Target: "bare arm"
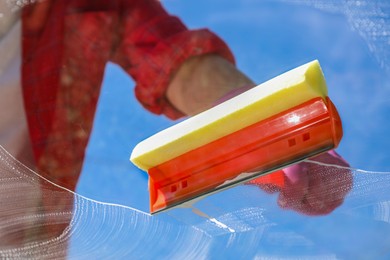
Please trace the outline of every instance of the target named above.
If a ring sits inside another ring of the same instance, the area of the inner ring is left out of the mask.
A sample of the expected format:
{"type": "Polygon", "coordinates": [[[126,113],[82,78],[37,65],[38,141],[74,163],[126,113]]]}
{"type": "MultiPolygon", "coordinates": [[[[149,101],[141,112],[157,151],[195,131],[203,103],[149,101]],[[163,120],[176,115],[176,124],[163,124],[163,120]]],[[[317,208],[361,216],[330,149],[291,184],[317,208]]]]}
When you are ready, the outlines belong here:
{"type": "Polygon", "coordinates": [[[237,69],[234,65],[218,55],[208,54],[191,58],[184,62],[168,86],[167,97],[174,106],[182,112],[188,115],[193,115],[211,107],[214,102],[232,90],[247,85],[253,85],[252,81],[237,69]]]}

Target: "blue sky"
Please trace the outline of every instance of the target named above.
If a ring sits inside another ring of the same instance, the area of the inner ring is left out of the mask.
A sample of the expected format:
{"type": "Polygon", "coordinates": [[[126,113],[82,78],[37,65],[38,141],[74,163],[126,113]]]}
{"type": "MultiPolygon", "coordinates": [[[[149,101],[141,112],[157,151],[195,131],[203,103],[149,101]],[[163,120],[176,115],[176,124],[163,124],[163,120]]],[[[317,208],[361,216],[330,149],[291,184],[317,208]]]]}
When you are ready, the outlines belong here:
{"type": "MultiPolygon", "coordinates": [[[[388,135],[390,107],[390,71],[389,56],[390,18],[378,11],[388,11],[385,1],[361,1],[357,4],[352,1],[263,1],[245,0],[228,2],[221,0],[207,1],[203,0],[193,1],[165,0],[163,4],[169,12],[178,16],[191,28],[209,27],[226,41],[236,56],[237,66],[258,84],[288,70],[315,59],[320,61],[328,84],[329,94],[340,112],[344,126],[344,137],[338,150],[354,168],[380,172],[390,172],[390,139],[388,135]]],[[[352,256],[348,234],[355,237],[355,243],[368,254],[374,249],[388,245],[387,240],[377,247],[371,243],[364,244],[357,236],[367,235],[379,240],[383,234],[378,230],[387,230],[389,226],[374,221],[373,211],[378,209],[377,204],[388,208],[386,190],[365,194],[362,188],[356,187],[347,204],[330,216],[319,218],[310,218],[278,209],[275,196],[264,195],[258,200],[254,200],[257,191],[247,187],[238,187],[232,191],[223,192],[201,205],[202,209],[228,223],[235,223],[232,218],[237,218],[243,212],[256,212],[257,219],[246,220],[248,227],[240,226],[234,240],[222,230],[184,210],[177,210],[170,216],[162,216],[156,219],[148,219],[137,225],[152,225],[158,228],[165,225],[172,225],[164,238],[170,240],[183,230],[175,231],[176,225],[195,226],[208,232],[210,256],[216,256],[217,249],[228,249],[229,256],[238,256],[244,245],[248,255],[253,257],[260,252],[272,256],[352,256]],[[270,227],[264,223],[268,223],[276,229],[272,233],[281,246],[264,242],[258,234],[270,227]],[[338,238],[329,245],[334,237],[323,235],[333,228],[338,238]],[[223,201],[232,201],[218,209],[214,206],[223,201]],[[288,243],[301,245],[294,249],[288,243]],[[291,235],[289,239],[279,234],[291,235]],[[378,231],[374,235],[370,230],[378,231]]],[[[147,175],[131,165],[128,159],[136,143],[174,123],[164,118],[152,115],[142,109],[133,96],[134,82],[117,65],[109,64],[107,69],[92,136],[88,149],[87,158],[77,191],[81,195],[101,201],[120,204],[148,212],[147,175]]],[[[367,177],[355,172],[359,184],[376,182],[377,175],[367,177]]],[[[149,242],[158,244],[159,237],[152,236],[149,242]]],[[[116,226],[115,222],[104,223],[112,228],[116,226]]],[[[149,257],[158,254],[150,252],[149,257]]],[[[386,180],[387,176],[381,175],[386,180]]]]}

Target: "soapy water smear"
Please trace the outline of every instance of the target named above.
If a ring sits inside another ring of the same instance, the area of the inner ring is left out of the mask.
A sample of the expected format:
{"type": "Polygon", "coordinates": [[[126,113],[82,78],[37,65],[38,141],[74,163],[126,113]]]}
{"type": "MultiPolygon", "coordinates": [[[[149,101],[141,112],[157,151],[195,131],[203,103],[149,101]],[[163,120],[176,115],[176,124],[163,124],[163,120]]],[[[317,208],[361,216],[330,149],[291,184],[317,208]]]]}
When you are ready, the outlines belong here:
{"type": "Polygon", "coordinates": [[[0,147],[0,204],[0,258],[40,258],[47,258],[51,259],[64,257],[90,259],[110,257],[119,259],[127,256],[148,257],[163,255],[167,257],[194,256],[205,256],[211,238],[201,231],[186,225],[174,225],[153,217],[146,213],[124,206],[98,202],[85,198],[66,189],[51,183],[23,165],[0,147]],[[76,247],[73,252],[67,252],[72,238],[76,247]],[[73,210],[62,211],[61,208],[67,208],[74,201],[73,210]],[[45,197],[50,199],[44,208],[41,203],[45,197]],[[164,237],[172,237],[166,241],[164,237]]]}
{"type": "MultiPolygon", "coordinates": [[[[47,181],[33,171],[23,165],[0,147],[0,257],[12,259],[17,258],[28,258],[51,259],[65,257],[72,259],[102,259],[106,258],[121,259],[131,258],[202,259],[213,257],[275,259],[301,257],[321,259],[332,259],[358,257],[374,259],[390,257],[390,172],[369,172],[351,168],[354,180],[353,188],[342,205],[331,214],[319,217],[309,217],[292,211],[280,209],[277,205],[275,195],[266,194],[255,186],[243,185],[215,194],[196,203],[192,209],[175,209],[159,215],[153,216],[130,207],[95,201],[79,195],[47,181]],[[40,202],[49,197],[44,208],[40,202]],[[60,210],[69,207],[73,202],[73,210],[60,210]],[[233,201],[241,203],[228,203],[233,201]]],[[[330,165],[322,165],[324,174],[343,169],[330,165]]]]}
{"type": "Polygon", "coordinates": [[[361,37],[365,40],[370,50],[383,68],[388,72],[390,72],[390,1],[376,0],[279,0],[286,3],[300,4],[314,7],[327,12],[344,14],[347,18],[352,28],[359,33],[361,37]]]}
{"type": "MultiPolygon", "coordinates": [[[[0,151],[0,258],[26,258],[51,259],[65,257],[72,259],[123,259],[132,258],[199,259],[212,258],[291,259],[389,259],[390,241],[388,237],[390,226],[390,172],[369,172],[357,169],[351,169],[354,179],[354,186],[343,205],[327,216],[309,217],[290,211],[280,209],[277,204],[277,194],[266,194],[256,187],[243,185],[214,195],[195,204],[193,209],[176,209],[161,215],[153,216],[130,207],[99,202],[86,198],[48,182],[22,165],[2,149],[0,151]],[[43,197],[47,202],[45,208],[40,204],[43,197]]],[[[345,14],[352,28],[360,34],[367,43],[371,51],[384,68],[389,69],[389,10],[387,1],[338,1],[280,0],[289,3],[305,4],[326,11],[345,14]]],[[[35,1],[7,1],[21,6],[35,1]]],[[[338,171],[332,166],[324,166],[324,175],[329,171],[338,171]]]]}

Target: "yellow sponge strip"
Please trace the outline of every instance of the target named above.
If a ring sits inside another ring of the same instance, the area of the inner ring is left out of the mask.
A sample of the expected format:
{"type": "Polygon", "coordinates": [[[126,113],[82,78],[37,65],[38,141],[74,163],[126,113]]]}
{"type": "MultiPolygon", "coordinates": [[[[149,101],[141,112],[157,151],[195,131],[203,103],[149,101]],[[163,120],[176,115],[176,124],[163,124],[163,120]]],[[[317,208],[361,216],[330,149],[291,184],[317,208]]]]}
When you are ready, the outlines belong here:
{"type": "Polygon", "coordinates": [[[247,91],[223,103],[186,120],[162,131],[139,143],[133,150],[130,160],[140,168],[146,171],[151,168],[201,146],[281,112],[305,102],[316,97],[321,97],[323,98],[327,96],[327,90],[326,83],[319,62],[315,60],[274,78],[247,91]]]}

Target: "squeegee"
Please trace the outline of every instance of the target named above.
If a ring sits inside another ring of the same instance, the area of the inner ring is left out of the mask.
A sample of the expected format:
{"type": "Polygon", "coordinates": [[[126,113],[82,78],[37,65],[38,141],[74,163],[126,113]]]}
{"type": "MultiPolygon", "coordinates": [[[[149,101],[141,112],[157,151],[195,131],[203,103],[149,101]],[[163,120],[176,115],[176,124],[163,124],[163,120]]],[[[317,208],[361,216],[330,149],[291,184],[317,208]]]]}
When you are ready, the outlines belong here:
{"type": "MultiPolygon", "coordinates": [[[[154,214],[251,180],[299,162],[305,159],[337,147],[342,137],[342,127],[340,118],[334,105],[328,97],[326,83],[319,62],[315,60],[278,76],[212,108],[187,119],[152,136],[139,143],[133,150],[130,160],[141,169],[147,172],[149,177],[150,213],[154,214]]],[[[274,182],[269,177],[269,182],[274,182]]]]}

